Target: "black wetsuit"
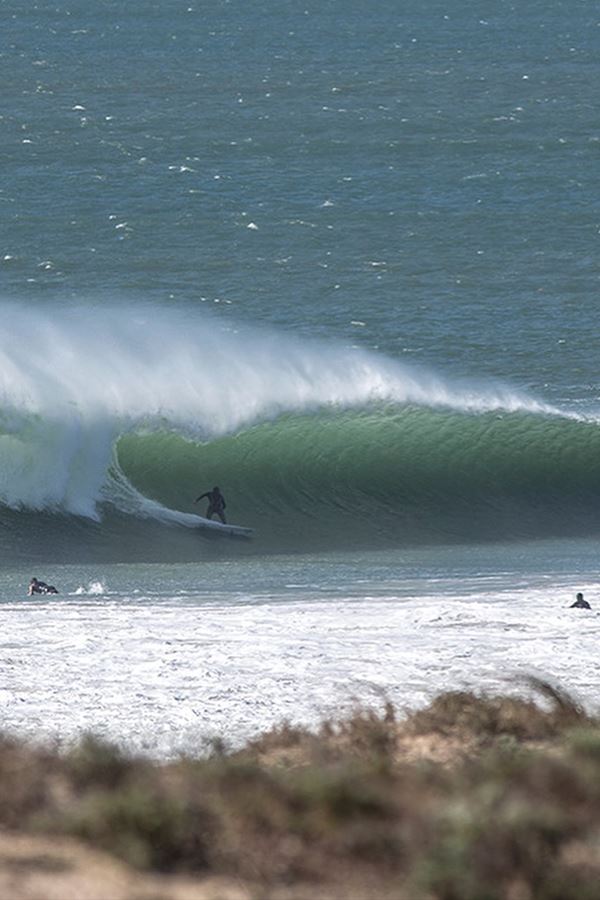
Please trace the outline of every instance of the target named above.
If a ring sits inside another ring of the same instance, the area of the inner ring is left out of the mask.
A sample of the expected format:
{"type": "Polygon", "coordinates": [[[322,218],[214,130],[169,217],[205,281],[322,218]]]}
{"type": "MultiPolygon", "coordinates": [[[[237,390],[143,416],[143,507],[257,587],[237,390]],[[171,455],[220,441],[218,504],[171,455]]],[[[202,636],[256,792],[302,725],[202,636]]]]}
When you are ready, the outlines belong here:
{"type": "Polygon", "coordinates": [[[584,598],[580,598],[573,603],[570,608],[574,608],[591,609],[590,605],[584,598]]]}
{"type": "Polygon", "coordinates": [[[219,489],[215,489],[199,496],[195,502],[197,502],[205,497],[209,499],[209,504],[206,515],[206,519],[211,519],[213,515],[217,515],[223,523],[226,523],[224,512],[226,505],[225,500],[219,489]]]}
{"type": "Polygon", "coordinates": [[[58,592],[56,588],[52,585],[49,585],[41,581],[30,582],[29,591],[29,595],[38,594],[57,594],[58,592]]]}

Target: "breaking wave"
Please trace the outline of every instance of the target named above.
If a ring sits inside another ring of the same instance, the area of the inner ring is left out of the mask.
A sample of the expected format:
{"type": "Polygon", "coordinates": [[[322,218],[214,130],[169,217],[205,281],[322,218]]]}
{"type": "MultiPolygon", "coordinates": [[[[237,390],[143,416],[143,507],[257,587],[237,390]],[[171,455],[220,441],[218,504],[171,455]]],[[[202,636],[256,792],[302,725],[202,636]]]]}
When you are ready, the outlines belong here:
{"type": "Polygon", "coordinates": [[[558,410],[505,385],[452,380],[366,350],[223,323],[194,311],[127,306],[30,309],[4,303],[0,341],[0,492],[5,556],[34,534],[63,534],[66,549],[83,533],[89,553],[102,546],[106,555],[128,554],[141,521],[161,531],[165,553],[175,552],[178,536],[164,537],[165,524],[181,535],[198,525],[195,496],[218,482],[227,497],[230,520],[255,528],[259,550],[343,547],[382,542],[449,540],[589,532],[597,528],[600,493],[600,430],[595,422],[558,410]]]}

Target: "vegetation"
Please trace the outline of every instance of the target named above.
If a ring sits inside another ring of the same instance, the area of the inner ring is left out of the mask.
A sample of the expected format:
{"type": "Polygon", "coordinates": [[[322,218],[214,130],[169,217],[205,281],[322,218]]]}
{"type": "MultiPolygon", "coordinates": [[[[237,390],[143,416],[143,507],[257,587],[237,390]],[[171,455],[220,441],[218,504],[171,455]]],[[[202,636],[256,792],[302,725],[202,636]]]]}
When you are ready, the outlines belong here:
{"type": "Polygon", "coordinates": [[[74,836],[146,870],[229,876],[262,888],[257,896],[268,897],[276,886],[286,886],[286,898],[295,898],[295,886],[312,885],[314,897],[399,898],[438,900],[586,900],[598,896],[600,873],[600,723],[560,691],[536,681],[537,700],[458,693],[442,694],[426,709],[400,719],[389,703],[379,711],[357,710],[337,722],[328,721],[315,733],[285,725],[234,753],[217,746],[209,757],[161,765],[124,755],[119,749],[89,736],[68,753],[59,753],[4,738],[0,743],[0,827],[27,833],[74,836]]]}

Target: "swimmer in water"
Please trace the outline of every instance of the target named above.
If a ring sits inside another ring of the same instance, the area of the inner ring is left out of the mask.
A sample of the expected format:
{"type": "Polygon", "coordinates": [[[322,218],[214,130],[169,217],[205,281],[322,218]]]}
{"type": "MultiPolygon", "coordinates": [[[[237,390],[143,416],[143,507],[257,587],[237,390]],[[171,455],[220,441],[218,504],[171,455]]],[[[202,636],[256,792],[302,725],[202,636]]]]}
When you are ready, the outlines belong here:
{"type": "Polygon", "coordinates": [[[58,594],[57,589],[53,585],[49,585],[42,581],[39,581],[37,578],[33,577],[30,582],[28,590],[28,596],[31,596],[35,594],[58,594]]]}

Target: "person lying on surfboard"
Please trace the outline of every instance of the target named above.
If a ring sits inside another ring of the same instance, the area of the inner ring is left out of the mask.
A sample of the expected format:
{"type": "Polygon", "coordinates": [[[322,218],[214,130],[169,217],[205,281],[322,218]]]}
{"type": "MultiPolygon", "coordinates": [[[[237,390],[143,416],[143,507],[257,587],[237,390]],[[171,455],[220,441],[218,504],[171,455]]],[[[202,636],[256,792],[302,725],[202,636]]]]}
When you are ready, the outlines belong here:
{"type": "Polygon", "coordinates": [[[209,504],[206,515],[206,519],[211,519],[215,514],[220,518],[223,524],[226,524],[226,520],[224,512],[226,506],[225,499],[217,485],[212,490],[199,496],[194,502],[198,502],[205,497],[209,499],[209,504]]]}
{"type": "Polygon", "coordinates": [[[49,585],[42,581],[39,581],[37,578],[33,577],[30,582],[28,590],[28,596],[32,596],[34,594],[58,594],[57,589],[53,585],[49,585]]]}

